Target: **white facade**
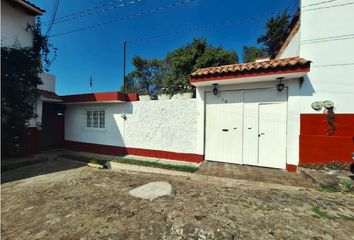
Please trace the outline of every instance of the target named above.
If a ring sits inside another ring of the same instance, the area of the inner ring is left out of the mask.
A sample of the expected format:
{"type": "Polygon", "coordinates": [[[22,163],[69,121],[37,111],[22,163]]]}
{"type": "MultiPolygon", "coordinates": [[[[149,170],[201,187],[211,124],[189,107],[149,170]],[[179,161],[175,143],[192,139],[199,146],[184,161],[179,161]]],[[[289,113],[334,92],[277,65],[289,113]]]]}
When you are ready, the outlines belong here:
{"type": "Polygon", "coordinates": [[[101,103],[79,104],[69,104],[66,106],[65,119],[65,140],[79,142],[99,144],[103,145],[154,150],[182,153],[203,154],[202,149],[198,148],[202,143],[198,143],[198,135],[202,135],[203,131],[198,133],[198,120],[199,112],[197,107],[198,103],[196,99],[180,99],[178,100],[170,100],[148,101],[125,103],[101,103]],[[106,118],[105,128],[101,129],[92,129],[86,128],[85,110],[94,109],[105,110],[106,118]],[[125,114],[126,120],[123,119],[125,114]]]}
{"type": "Polygon", "coordinates": [[[54,92],[55,92],[56,87],[55,82],[55,75],[49,74],[44,72],[40,74],[40,77],[42,81],[42,84],[38,85],[38,89],[54,92]]]}
{"type": "Polygon", "coordinates": [[[330,100],[334,102],[336,113],[354,113],[354,105],[347,103],[354,102],[354,81],[351,79],[354,74],[354,41],[352,24],[354,20],[354,5],[348,0],[344,0],[339,3],[333,2],[324,2],[320,0],[301,0],[300,30],[298,31],[279,58],[284,58],[298,56],[312,61],[310,73],[306,77],[299,94],[302,96],[299,100],[298,104],[300,105],[299,113],[315,113],[310,104],[316,101],[321,101],[330,100]]]}
{"type": "Polygon", "coordinates": [[[293,37],[284,51],[280,56],[280,59],[285,58],[296,57],[300,56],[300,31],[298,31],[293,37]]]}
{"type": "Polygon", "coordinates": [[[300,49],[300,57],[307,59],[312,61],[311,70],[304,83],[300,93],[302,97],[299,103],[301,113],[314,113],[311,107],[311,102],[330,100],[334,102],[336,113],[354,113],[354,105],[350,103],[354,102],[354,83],[353,79],[354,73],[354,38],[353,34],[354,10],[354,6],[350,0],[346,0],[335,2],[330,2],[314,6],[308,6],[324,1],[318,0],[302,0],[301,4],[300,49]]]}
{"type": "Polygon", "coordinates": [[[10,47],[14,46],[25,47],[32,46],[33,36],[32,31],[26,31],[27,24],[34,25],[35,21],[35,16],[30,15],[25,12],[21,7],[12,5],[7,1],[2,0],[1,3],[1,47],[10,47]]]}

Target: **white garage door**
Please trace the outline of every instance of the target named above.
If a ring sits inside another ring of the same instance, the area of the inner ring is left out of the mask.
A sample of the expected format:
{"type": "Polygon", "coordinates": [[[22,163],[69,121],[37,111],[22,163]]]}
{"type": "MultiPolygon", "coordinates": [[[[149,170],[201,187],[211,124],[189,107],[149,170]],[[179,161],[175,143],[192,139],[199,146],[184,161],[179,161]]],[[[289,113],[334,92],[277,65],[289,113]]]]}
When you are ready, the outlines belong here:
{"type": "Polygon", "coordinates": [[[206,123],[205,156],[206,160],[270,167],[284,169],[286,166],[286,114],[287,88],[280,92],[275,89],[261,89],[219,92],[215,97],[212,93],[206,93],[206,123]]]}

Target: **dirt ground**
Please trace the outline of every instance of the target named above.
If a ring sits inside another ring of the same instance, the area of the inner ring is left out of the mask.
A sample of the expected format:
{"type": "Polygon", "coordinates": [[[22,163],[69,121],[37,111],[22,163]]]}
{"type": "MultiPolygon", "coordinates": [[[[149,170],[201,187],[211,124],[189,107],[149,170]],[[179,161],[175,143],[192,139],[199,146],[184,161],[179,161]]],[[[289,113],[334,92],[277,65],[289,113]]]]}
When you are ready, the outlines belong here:
{"type": "Polygon", "coordinates": [[[151,174],[117,172],[90,168],[75,162],[48,161],[44,164],[34,165],[4,173],[2,177],[1,202],[2,214],[1,231],[1,239],[155,239],[354,239],[354,194],[320,192],[312,189],[289,187],[276,189],[266,184],[259,186],[210,182],[182,177],[151,174]],[[152,181],[167,181],[173,186],[173,194],[149,201],[132,197],[127,193],[132,189],[152,181]]]}

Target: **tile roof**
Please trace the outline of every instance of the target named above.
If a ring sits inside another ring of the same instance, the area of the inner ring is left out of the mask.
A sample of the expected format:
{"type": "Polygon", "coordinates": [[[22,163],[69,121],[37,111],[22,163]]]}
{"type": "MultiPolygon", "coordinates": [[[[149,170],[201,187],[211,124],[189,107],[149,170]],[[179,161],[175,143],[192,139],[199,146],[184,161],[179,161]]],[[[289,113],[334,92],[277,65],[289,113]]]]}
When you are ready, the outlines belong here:
{"type": "Polygon", "coordinates": [[[248,73],[269,71],[276,70],[288,69],[300,67],[309,67],[310,61],[302,58],[296,57],[291,57],[293,58],[278,59],[259,62],[253,62],[242,64],[234,64],[215,67],[202,68],[195,71],[190,75],[191,79],[199,78],[216,76],[225,75],[246,74],[248,73]]]}
{"type": "Polygon", "coordinates": [[[61,97],[56,94],[55,92],[44,90],[39,89],[38,91],[41,96],[46,99],[48,99],[62,101],[61,97]]]}

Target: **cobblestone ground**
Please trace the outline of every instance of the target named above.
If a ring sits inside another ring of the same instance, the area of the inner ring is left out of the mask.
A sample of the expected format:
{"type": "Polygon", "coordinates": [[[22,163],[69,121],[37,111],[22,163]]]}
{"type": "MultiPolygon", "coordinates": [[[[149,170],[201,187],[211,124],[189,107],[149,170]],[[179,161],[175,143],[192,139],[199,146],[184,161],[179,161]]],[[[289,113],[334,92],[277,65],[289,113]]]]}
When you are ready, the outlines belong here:
{"type": "Polygon", "coordinates": [[[154,239],[354,239],[354,195],[350,194],[320,192],[310,189],[287,187],[276,189],[266,183],[262,186],[242,185],[200,181],[181,177],[135,173],[126,173],[94,169],[65,162],[50,161],[40,166],[31,166],[5,173],[3,179],[1,202],[2,212],[1,239],[154,239]],[[128,194],[129,190],[152,181],[168,181],[174,189],[172,195],[159,198],[152,201],[135,198],[128,194]],[[14,181],[12,176],[25,176],[29,174],[35,176],[14,181]],[[52,173],[43,174],[45,169],[52,173]]]}

